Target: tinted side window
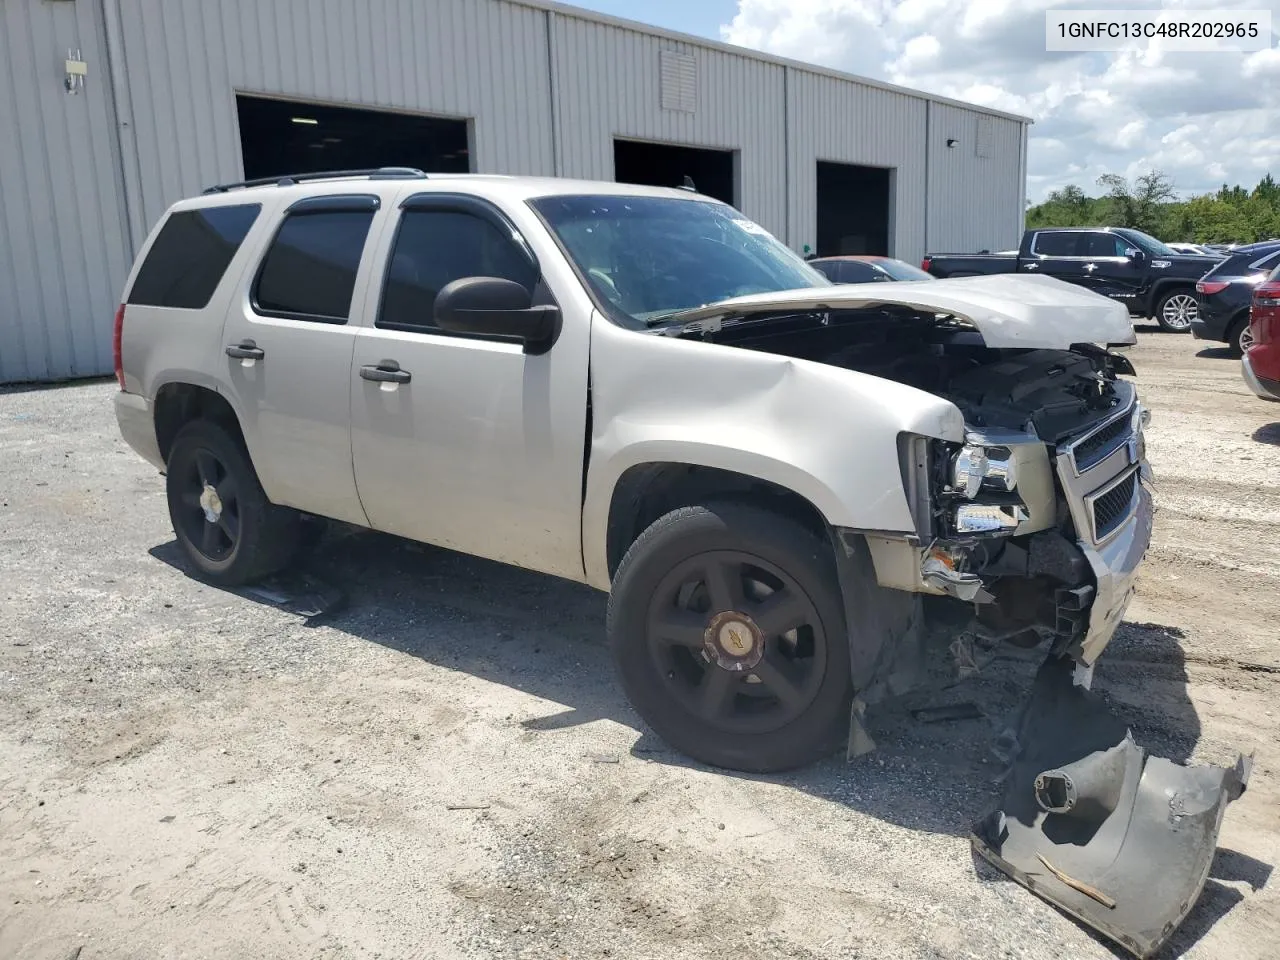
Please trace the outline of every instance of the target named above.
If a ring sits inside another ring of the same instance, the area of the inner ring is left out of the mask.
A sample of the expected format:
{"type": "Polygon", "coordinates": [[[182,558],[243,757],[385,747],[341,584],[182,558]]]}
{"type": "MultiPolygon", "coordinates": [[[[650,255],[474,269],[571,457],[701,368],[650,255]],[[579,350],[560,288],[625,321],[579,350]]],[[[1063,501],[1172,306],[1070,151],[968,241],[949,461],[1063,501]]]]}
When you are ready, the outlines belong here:
{"type": "Polygon", "coordinates": [[[809,264],[821,273],[834,283],[838,283],[842,282],[842,274],[840,269],[841,265],[839,261],[814,261],[809,264]]]}
{"type": "Polygon", "coordinates": [[[175,308],[200,309],[207,305],[232,259],[260,212],[260,204],[244,204],[175,212],[165,222],[140,269],[129,294],[128,303],[175,308]]]}
{"type": "Polygon", "coordinates": [[[1107,233],[1090,233],[1085,235],[1087,238],[1084,250],[1082,255],[1093,257],[1119,257],[1123,255],[1129,244],[1120,237],[1107,233]]]}
{"type": "Polygon", "coordinates": [[[365,210],[330,210],[287,215],[263,260],[254,291],[254,307],[262,314],[341,324],[348,320],[357,271],[374,212],[365,210]]]}
{"type": "Polygon", "coordinates": [[[886,279],[875,267],[865,262],[855,261],[846,261],[843,266],[844,270],[844,282],[851,283],[866,283],[886,279]]]}
{"type": "Polygon", "coordinates": [[[456,279],[477,276],[495,277],[514,281],[532,291],[538,280],[537,270],[512,239],[488,221],[467,213],[443,210],[406,210],[402,217],[390,258],[377,326],[416,330],[438,330],[434,322],[434,303],[440,289],[456,279]]]}
{"type": "Polygon", "coordinates": [[[1034,241],[1033,252],[1040,255],[1051,256],[1076,256],[1078,234],[1070,232],[1052,231],[1042,231],[1037,234],[1034,241]]]}

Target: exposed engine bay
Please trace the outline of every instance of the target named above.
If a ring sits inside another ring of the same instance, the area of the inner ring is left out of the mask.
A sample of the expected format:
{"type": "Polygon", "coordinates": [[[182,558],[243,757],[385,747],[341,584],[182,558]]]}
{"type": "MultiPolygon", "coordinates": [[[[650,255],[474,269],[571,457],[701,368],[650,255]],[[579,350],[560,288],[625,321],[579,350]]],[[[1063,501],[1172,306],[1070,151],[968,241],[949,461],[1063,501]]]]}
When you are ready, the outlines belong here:
{"type": "Polygon", "coordinates": [[[1252,759],[1240,756],[1233,768],[1183,766],[1145,753],[1123,722],[1089,691],[1094,664],[1122,620],[1151,534],[1154,505],[1143,431],[1146,417],[1133,386],[1119,376],[1135,373],[1127,358],[1089,343],[1067,349],[992,349],[966,319],[895,304],[861,308],[724,317],[709,325],[691,324],[675,334],[834,365],[918,388],[954,403],[965,419],[964,444],[908,436],[902,446],[903,478],[917,528],[913,536],[839,530],[836,554],[852,644],[855,699],[849,742],[850,757],[875,748],[862,721],[868,705],[929,684],[930,661],[948,657],[960,677],[1003,643],[1045,648],[1046,658],[1025,702],[999,729],[991,750],[1004,765],[1005,792],[998,808],[973,823],[973,851],[1032,891],[1111,938],[1138,957],[1151,956],[1186,916],[1203,886],[1226,806],[1246,789],[1252,759]],[[870,568],[879,589],[866,586],[870,568]]]}
{"type": "Polygon", "coordinates": [[[981,334],[961,319],[923,314],[908,307],[885,306],[880,308],[746,317],[721,323],[718,330],[696,332],[706,340],[831,364],[913,386],[955,402],[971,426],[1020,430],[1031,428],[1044,442],[1055,443],[1086,426],[1115,405],[1114,383],[1117,374],[1134,372],[1127,358],[1084,343],[1069,352],[1052,350],[997,350],[987,347],[981,334]]]}

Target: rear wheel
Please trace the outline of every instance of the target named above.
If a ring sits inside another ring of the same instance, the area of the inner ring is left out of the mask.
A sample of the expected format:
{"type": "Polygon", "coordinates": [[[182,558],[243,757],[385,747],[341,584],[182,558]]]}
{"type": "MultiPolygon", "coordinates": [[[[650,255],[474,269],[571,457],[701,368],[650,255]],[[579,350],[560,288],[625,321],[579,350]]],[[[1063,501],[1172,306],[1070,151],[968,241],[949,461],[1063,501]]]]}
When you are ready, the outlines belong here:
{"type": "Polygon", "coordinates": [[[1198,317],[1198,305],[1194,295],[1186,289],[1175,289],[1161,296],[1155,311],[1157,322],[1162,329],[1173,332],[1185,332],[1189,330],[1192,322],[1198,317]]]}
{"type": "Polygon", "coordinates": [[[1235,356],[1243,356],[1254,343],[1248,316],[1246,315],[1235,323],[1228,339],[1229,346],[1235,356]]]}
{"type": "Polygon", "coordinates": [[[299,516],[295,511],[269,503],[240,440],[219,424],[198,419],[183,427],[173,442],[167,464],[166,489],[170,515],[178,541],[189,562],[205,580],[224,585],[238,585],[261,578],[282,568],[295,554],[299,536],[299,516]]]}
{"type": "Polygon", "coordinates": [[[832,753],[844,739],[852,693],[848,642],[831,547],[801,524],[744,504],[710,504],[676,510],[659,519],[634,542],[618,569],[609,605],[608,630],[621,681],[631,702],[647,723],[669,744],[697,760],[731,769],[765,772],[798,767],[832,753]]]}

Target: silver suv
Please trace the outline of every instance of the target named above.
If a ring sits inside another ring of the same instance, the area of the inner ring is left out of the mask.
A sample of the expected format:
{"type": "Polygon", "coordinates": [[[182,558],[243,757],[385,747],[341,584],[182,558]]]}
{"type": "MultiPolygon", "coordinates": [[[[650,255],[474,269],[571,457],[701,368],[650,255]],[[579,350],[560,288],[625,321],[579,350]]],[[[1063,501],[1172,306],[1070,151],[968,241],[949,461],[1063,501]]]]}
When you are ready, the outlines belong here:
{"type": "Polygon", "coordinates": [[[173,205],[152,231],[130,275],[115,326],[120,431],[131,446],[165,473],[172,526],[192,568],[211,582],[235,585],[279,571],[297,555],[301,517],[331,518],[586,583],[610,593],[608,629],[624,689],[643,718],[672,745],[706,763],[761,772],[800,765],[838,749],[852,726],[854,743],[868,744],[859,720],[867,703],[921,683],[933,653],[970,664],[1002,641],[1042,648],[1088,672],[1120,621],[1152,529],[1140,409],[1124,358],[1106,347],[1135,339],[1124,307],[1050,278],[1001,276],[913,283],[834,285],[738,210],[688,190],[498,176],[436,176],[399,168],[225,185],[173,205]]]}

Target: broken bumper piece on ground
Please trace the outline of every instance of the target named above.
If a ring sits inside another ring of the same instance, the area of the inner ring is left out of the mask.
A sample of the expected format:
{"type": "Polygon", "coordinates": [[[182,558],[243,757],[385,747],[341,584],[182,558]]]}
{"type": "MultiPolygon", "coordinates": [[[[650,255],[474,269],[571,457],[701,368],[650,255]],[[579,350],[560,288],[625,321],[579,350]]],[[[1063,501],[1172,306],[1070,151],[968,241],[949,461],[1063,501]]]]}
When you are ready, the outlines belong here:
{"type": "Polygon", "coordinates": [[[1146,754],[1134,741],[1126,725],[1088,691],[1073,684],[1071,662],[1051,659],[1041,668],[1023,714],[1002,806],[973,827],[972,844],[978,854],[1028,889],[1118,943],[1138,957],[1149,957],[1167,940],[1195,904],[1207,879],[1226,806],[1245,790],[1253,759],[1241,755],[1233,768],[1182,765],[1146,754]]]}

